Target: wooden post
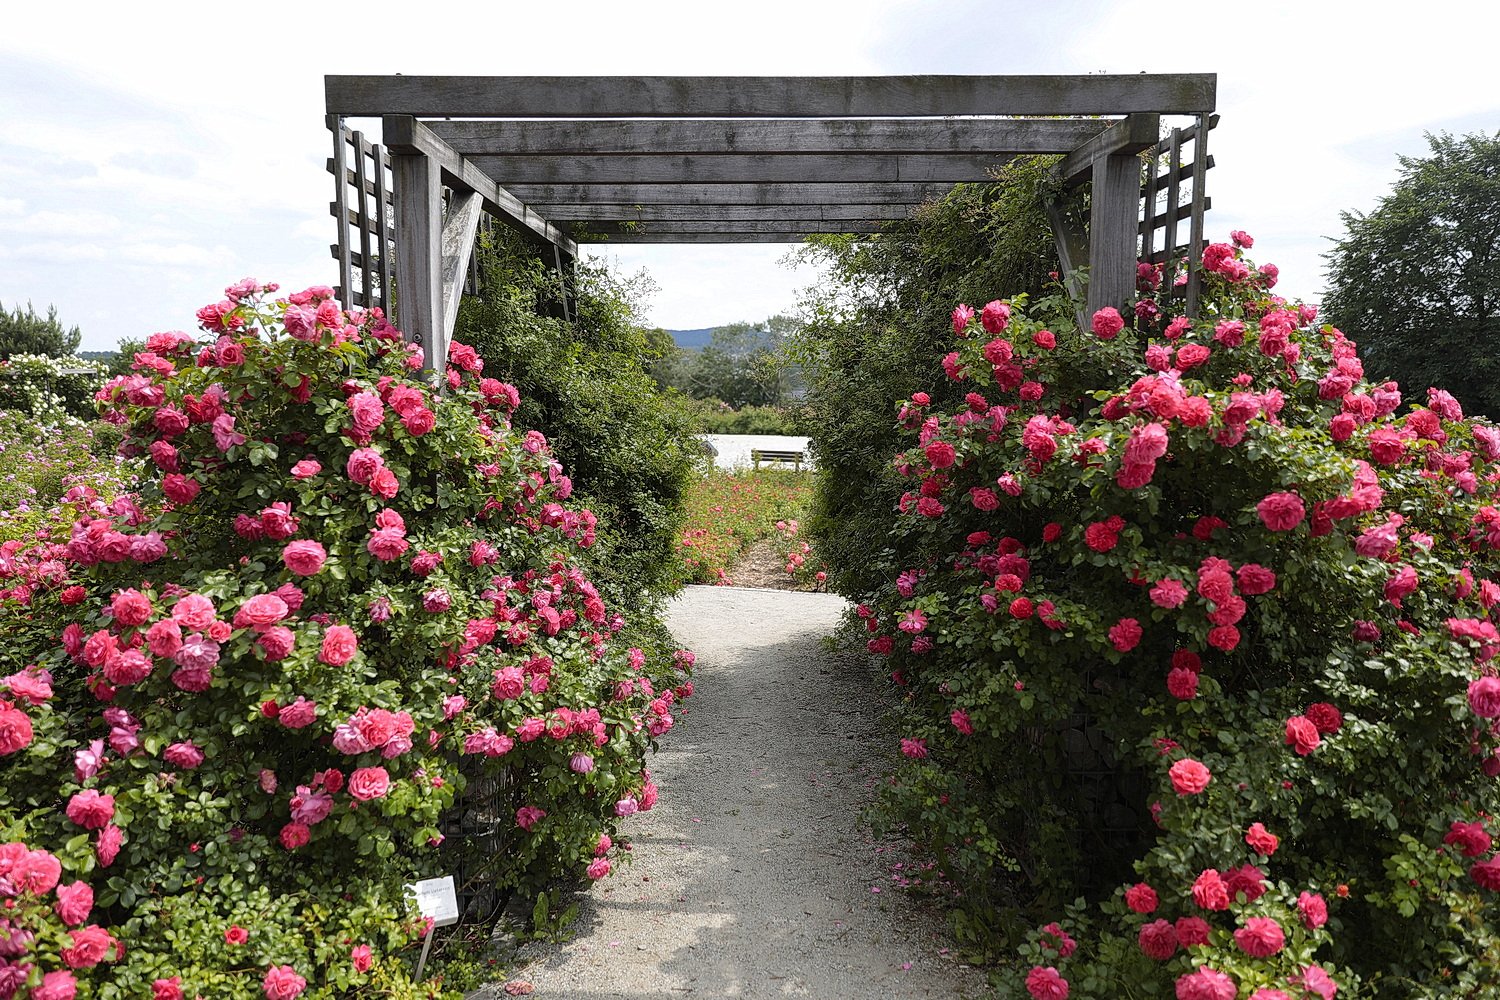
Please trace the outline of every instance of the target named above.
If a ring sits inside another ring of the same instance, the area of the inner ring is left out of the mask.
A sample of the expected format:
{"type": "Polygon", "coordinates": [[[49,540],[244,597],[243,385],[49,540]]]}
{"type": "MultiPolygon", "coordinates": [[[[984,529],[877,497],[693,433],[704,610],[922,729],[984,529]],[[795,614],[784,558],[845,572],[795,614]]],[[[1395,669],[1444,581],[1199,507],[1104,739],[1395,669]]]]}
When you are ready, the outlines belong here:
{"type": "Polygon", "coordinates": [[[1163,300],[1175,296],[1177,233],[1177,212],[1180,195],[1181,160],[1181,129],[1173,128],[1168,149],[1168,171],[1167,218],[1165,236],[1165,248],[1166,254],[1163,272],[1163,300]]]}
{"type": "Polygon", "coordinates": [[[393,153],[391,159],[398,239],[396,252],[395,283],[398,290],[397,313],[398,323],[407,338],[423,346],[426,369],[441,376],[446,364],[446,344],[442,343],[443,304],[442,299],[442,190],[438,165],[424,153],[393,153]]]}
{"type": "Polygon", "coordinates": [[[337,245],[339,258],[339,298],[344,310],[352,306],[352,274],[348,227],[348,199],[347,194],[346,137],[342,117],[330,114],[327,118],[327,125],[333,136],[333,170],[335,178],[335,208],[339,237],[337,245]]]}
{"type": "Polygon", "coordinates": [[[1193,319],[1198,318],[1200,292],[1201,288],[1205,201],[1205,176],[1208,168],[1206,143],[1210,124],[1210,114],[1204,113],[1198,116],[1197,130],[1194,139],[1194,168],[1188,261],[1188,280],[1186,292],[1186,315],[1193,319]]]}
{"type": "Polygon", "coordinates": [[[1133,154],[1116,154],[1096,159],[1093,166],[1089,242],[1089,274],[1087,310],[1090,315],[1107,305],[1119,308],[1132,296],[1135,283],[1139,222],[1140,168],[1138,157],[1133,154]]]}

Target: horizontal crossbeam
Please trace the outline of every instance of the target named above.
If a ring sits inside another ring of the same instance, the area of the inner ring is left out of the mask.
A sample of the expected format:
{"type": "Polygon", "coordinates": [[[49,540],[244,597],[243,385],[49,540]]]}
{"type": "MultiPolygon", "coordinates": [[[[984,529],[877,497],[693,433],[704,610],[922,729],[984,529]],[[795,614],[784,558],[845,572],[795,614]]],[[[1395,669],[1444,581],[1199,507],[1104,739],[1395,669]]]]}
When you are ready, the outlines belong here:
{"type": "Polygon", "coordinates": [[[423,125],[409,115],[384,115],[383,130],[386,145],[392,154],[423,154],[432,160],[440,171],[443,183],[456,191],[477,193],[481,196],[487,210],[509,226],[554,245],[571,254],[576,252],[572,240],[520,201],[515,195],[499,185],[465,158],[453,150],[423,125]]]}
{"type": "Polygon", "coordinates": [[[1212,74],[1132,74],[1124,75],[980,76],[943,75],[852,77],[653,77],[401,76],[335,75],[325,77],[326,112],[346,116],[377,116],[397,112],[425,117],[522,118],[742,117],[753,118],[896,117],[968,115],[1107,115],[1137,112],[1183,114],[1213,111],[1216,98],[1216,77],[1212,74]]]}
{"type": "Polygon", "coordinates": [[[473,156],[468,159],[500,185],[553,183],[566,184],[799,183],[834,177],[846,182],[985,182],[1012,157],[993,154],[745,154],[706,156],[675,154],[627,156],[473,156]]]}
{"type": "Polygon", "coordinates": [[[784,205],[817,206],[852,204],[913,205],[941,197],[954,186],[948,183],[861,183],[817,182],[813,183],[719,184],[610,184],[606,185],[518,184],[507,185],[507,189],[529,204],[597,205],[784,205]]]}
{"type": "Polygon", "coordinates": [[[1091,171],[1095,160],[1112,155],[1135,155],[1153,146],[1158,142],[1160,131],[1160,114],[1131,114],[1071,152],[1053,169],[1053,175],[1067,183],[1079,182],[1091,171]]]}
{"type": "Polygon", "coordinates": [[[790,219],[767,221],[753,221],[718,219],[684,222],[630,223],[582,223],[574,227],[576,237],[582,241],[583,234],[617,236],[687,234],[698,235],[719,233],[728,234],[780,234],[796,239],[809,233],[856,233],[879,232],[886,224],[879,221],[826,221],[814,219],[790,219]]]}
{"type": "Polygon", "coordinates": [[[1015,155],[1069,152],[1100,133],[1110,122],[1106,120],[1022,119],[895,119],[773,120],[759,119],[726,121],[655,120],[651,121],[427,121],[428,127],[462,155],[586,156],[691,154],[698,155],[846,153],[982,153],[1015,155]]]}
{"type": "Polygon", "coordinates": [[[769,234],[716,232],[700,234],[669,234],[649,233],[606,235],[580,235],[577,241],[581,245],[683,244],[790,244],[803,242],[805,238],[817,233],[791,234],[769,234]]]}
{"type": "Polygon", "coordinates": [[[712,219],[731,221],[812,220],[822,222],[905,220],[911,213],[911,206],[867,204],[812,206],[786,205],[572,205],[543,203],[531,206],[558,224],[585,223],[702,221],[712,219]]]}

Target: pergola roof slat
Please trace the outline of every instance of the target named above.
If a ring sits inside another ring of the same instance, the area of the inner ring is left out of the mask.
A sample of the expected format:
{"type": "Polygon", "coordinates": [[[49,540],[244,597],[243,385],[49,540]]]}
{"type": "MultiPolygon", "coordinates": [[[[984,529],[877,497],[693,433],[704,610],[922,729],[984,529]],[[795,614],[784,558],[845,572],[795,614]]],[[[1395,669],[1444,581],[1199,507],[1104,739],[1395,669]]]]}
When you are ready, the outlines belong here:
{"type": "Polygon", "coordinates": [[[1110,115],[1141,111],[1185,115],[1214,109],[1217,78],[1212,74],[1134,74],[1120,75],[966,76],[959,75],[766,77],[664,77],[390,76],[334,75],[325,78],[326,112],[344,116],[378,116],[397,111],[422,117],[567,118],[631,117],[710,118],[718,117],[779,118],[900,117],[968,115],[1110,115]]]}
{"type": "Polygon", "coordinates": [[[458,152],[467,156],[519,155],[550,156],[661,154],[725,155],[730,154],[880,153],[993,153],[1019,155],[1069,152],[1100,133],[1112,122],[1106,119],[943,119],[683,120],[529,120],[513,121],[433,120],[423,122],[458,152]]]}
{"type": "Polygon", "coordinates": [[[609,156],[498,156],[472,155],[467,158],[499,184],[570,184],[797,183],[832,176],[846,182],[986,182],[1011,157],[988,154],[758,154],[703,156],[676,154],[609,156]]]}
{"type": "Polygon", "coordinates": [[[697,205],[794,205],[892,204],[913,205],[940,197],[954,186],[950,183],[856,183],[819,181],[808,183],[715,184],[709,183],[687,184],[509,184],[506,189],[528,204],[558,204],[581,205],[599,204],[634,205],[661,204],[697,205]]]}
{"type": "Polygon", "coordinates": [[[700,221],[709,218],[730,221],[814,220],[824,222],[895,220],[906,219],[911,213],[911,206],[867,204],[813,206],[791,205],[576,205],[533,203],[533,208],[558,224],[637,221],[644,222],[700,221]]]}

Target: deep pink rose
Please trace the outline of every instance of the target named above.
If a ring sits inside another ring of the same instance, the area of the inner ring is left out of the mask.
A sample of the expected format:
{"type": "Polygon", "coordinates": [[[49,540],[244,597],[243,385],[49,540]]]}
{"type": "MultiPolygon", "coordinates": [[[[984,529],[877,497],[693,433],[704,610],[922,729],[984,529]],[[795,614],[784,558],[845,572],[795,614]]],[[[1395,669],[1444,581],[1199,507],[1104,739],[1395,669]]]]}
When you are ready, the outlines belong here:
{"type": "Polygon", "coordinates": [[[281,598],[272,594],[260,594],[250,598],[242,604],[235,616],[233,623],[236,628],[250,627],[260,632],[286,618],[289,612],[287,605],[281,598]]]}
{"type": "Polygon", "coordinates": [[[122,627],[134,627],[145,623],[151,617],[152,607],[149,598],[134,589],[128,589],[115,594],[111,602],[111,612],[117,624],[122,627]]]}
{"type": "Polygon", "coordinates": [[[1055,967],[1036,966],[1031,969],[1026,978],[1026,989],[1034,1000],[1067,1000],[1070,991],[1068,982],[1060,975],[1055,967]]]}
{"type": "Polygon", "coordinates": [[[216,613],[215,606],[209,598],[195,594],[189,594],[179,598],[173,608],[172,617],[185,628],[194,631],[206,631],[215,619],[216,613]]]}
{"type": "Polygon", "coordinates": [[[347,664],[354,656],[358,648],[358,639],[352,628],[345,625],[333,625],[328,627],[323,639],[318,659],[325,664],[332,666],[341,666],[347,664]]]}
{"type": "Polygon", "coordinates": [[[90,886],[82,882],[75,882],[69,885],[58,885],[56,889],[58,900],[55,906],[56,911],[65,925],[75,927],[84,923],[88,918],[94,902],[94,895],[90,886]]]}
{"type": "Polygon", "coordinates": [[[1288,718],[1285,728],[1285,743],[1294,747],[1296,753],[1300,756],[1311,754],[1320,744],[1321,738],[1316,726],[1306,717],[1299,715],[1288,718]]]}
{"type": "Polygon", "coordinates": [[[1192,885],[1191,894],[1196,905],[1209,910],[1219,911],[1228,909],[1230,902],[1229,886],[1216,869],[1204,869],[1192,885]]]}
{"type": "Polygon", "coordinates": [[[400,558],[409,548],[409,544],[402,530],[394,527],[380,527],[371,533],[367,546],[368,551],[380,561],[390,561],[400,558]]]}
{"type": "Polygon", "coordinates": [[[1135,913],[1148,914],[1155,911],[1159,903],[1158,895],[1149,884],[1142,882],[1130,887],[1125,891],[1124,898],[1127,906],[1135,913]]]}
{"type": "Polygon", "coordinates": [[[96,842],[96,854],[101,867],[109,867],[117,857],[123,840],[123,833],[120,827],[111,824],[105,827],[99,832],[96,842]]]}
{"type": "Polygon", "coordinates": [[[307,984],[305,979],[297,974],[291,965],[269,967],[263,979],[263,990],[267,1000],[293,1000],[303,992],[307,984]]]}
{"type": "Polygon", "coordinates": [[[1245,837],[1245,842],[1260,855],[1268,857],[1274,853],[1279,845],[1279,838],[1275,835],[1270,833],[1262,823],[1256,822],[1249,827],[1245,837]]]}
{"type": "Polygon", "coordinates": [[[1169,775],[1174,788],[1178,795],[1199,794],[1206,789],[1211,780],[1211,771],[1200,762],[1191,758],[1184,758],[1170,766],[1169,775]]]}
{"type": "Polygon", "coordinates": [[[1279,492],[1268,495],[1257,504],[1257,512],[1264,525],[1271,531],[1290,531],[1303,521],[1306,513],[1304,502],[1297,494],[1289,492],[1279,492]]]}
{"type": "Polygon", "coordinates": [[[1246,919],[1244,927],[1235,931],[1233,936],[1237,946],[1250,957],[1265,958],[1280,952],[1285,943],[1284,931],[1274,919],[1263,917],[1250,917],[1246,919]]]}
{"type": "Polygon", "coordinates": [[[277,720],[284,726],[291,729],[298,729],[305,728],[313,723],[316,718],[316,702],[310,702],[299,696],[295,701],[281,708],[277,720]]]}
{"type": "Polygon", "coordinates": [[[327,554],[321,543],[311,540],[298,540],[289,543],[283,548],[282,559],[288,570],[300,576],[309,576],[318,573],[326,562],[327,554]]]}
{"type": "Polygon", "coordinates": [[[279,836],[279,840],[285,850],[293,851],[305,845],[310,840],[310,829],[306,824],[299,821],[293,820],[282,827],[279,836]]]}
{"type": "Polygon", "coordinates": [[[388,500],[394,498],[399,491],[399,482],[396,476],[389,468],[382,466],[374,475],[370,482],[371,493],[388,500]]]}
{"type": "Polygon", "coordinates": [[[1092,318],[1092,330],[1100,339],[1113,340],[1124,328],[1124,321],[1117,309],[1113,307],[1105,307],[1095,312],[1092,318]]]}
{"type": "Polygon", "coordinates": [[[1304,926],[1311,930],[1321,927],[1326,923],[1328,917],[1327,904],[1321,895],[1304,891],[1299,896],[1296,906],[1304,926]]]}
{"type": "Polygon", "coordinates": [[[1143,630],[1139,622],[1132,618],[1123,618],[1108,630],[1108,637],[1114,649],[1119,652],[1124,653],[1133,650],[1139,643],[1143,635],[1143,630]]]}
{"type": "Polygon", "coordinates": [[[1486,675],[1479,678],[1470,683],[1467,690],[1468,701],[1475,714],[1482,718],[1490,719],[1500,717],[1500,678],[1486,675]]]}
{"type": "Polygon", "coordinates": [[[378,395],[368,392],[360,392],[350,397],[346,402],[351,414],[355,428],[365,434],[370,434],[380,426],[384,419],[385,407],[378,395]]]}
{"type": "Polygon", "coordinates": [[[107,931],[95,924],[69,931],[72,945],[61,950],[61,959],[71,969],[90,968],[105,960],[111,952],[115,952],[118,958],[119,944],[107,931]]]}
{"type": "Polygon", "coordinates": [[[361,448],[354,451],[350,456],[346,465],[346,473],[353,482],[363,485],[371,483],[376,474],[384,467],[383,459],[378,451],[370,448],[361,448]]]}
{"type": "Polygon", "coordinates": [[[388,772],[381,766],[356,769],[348,778],[348,788],[351,795],[362,802],[386,796],[390,783],[388,772]]]}
{"type": "Polygon", "coordinates": [[[114,813],[114,796],[103,794],[94,789],[87,789],[74,794],[69,801],[65,811],[69,820],[86,829],[101,829],[110,823],[114,813]]]}
{"type": "Polygon", "coordinates": [[[168,746],[163,755],[166,760],[173,765],[190,771],[201,765],[205,758],[204,752],[191,742],[177,742],[168,746]]]}
{"type": "Polygon", "coordinates": [[[151,1000],[185,1000],[181,987],[181,977],[174,976],[169,978],[159,978],[153,981],[152,988],[153,992],[151,1000]]]}
{"type": "Polygon", "coordinates": [[[23,712],[11,706],[0,703],[0,757],[17,752],[31,744],[34,737],[34,731],[29,717],[23,712]]]}
{"type": "Polygon", "coordinates": [[[372,964],[372,948],[367,944],[360,944],[351,949],[351,962],[356,971],[361,974],[368,972],[372,964]]]}
{"type": "Polygon", "coordinates": [[[1175,954],[1178,944],[1176,929],[1172,923],[1163,918],[1141,926],[1138,937],[1138,944],[1144,954],[1157,961],[1164,961],[1169,959],[1175,954]]]}
{"type": "Polygon", "coordinates": [[[75,978],[71,972],[64,969],[46,973],[42,978],[41,983],[30,992],[30,1000],[75,1000],[77,987],[75,978]]]}
{"type": "Polygon", "coordinates": [[[1234,1000],[1237,995],[1237,987],[1233,979],[1223,973],[1208,967],[1203,966],[1192,972],[1179,977],[1175,985],[1175,995],[1178,1000],[1234,1000]]]}

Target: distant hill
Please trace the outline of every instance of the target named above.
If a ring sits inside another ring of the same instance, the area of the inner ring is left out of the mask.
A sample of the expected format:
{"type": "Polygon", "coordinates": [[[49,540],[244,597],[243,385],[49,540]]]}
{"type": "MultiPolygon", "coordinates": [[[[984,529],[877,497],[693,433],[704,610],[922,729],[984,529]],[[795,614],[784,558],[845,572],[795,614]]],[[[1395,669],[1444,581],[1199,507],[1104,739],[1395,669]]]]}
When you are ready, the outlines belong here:
{"type": "Polygon", "coordinates": [[[667,330],[679,348],[690,349],[701,349],[710,343],[714,328],[702,328],[687,330],[667,330]]]}

